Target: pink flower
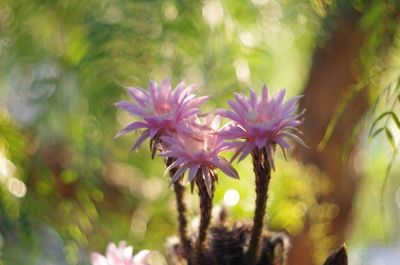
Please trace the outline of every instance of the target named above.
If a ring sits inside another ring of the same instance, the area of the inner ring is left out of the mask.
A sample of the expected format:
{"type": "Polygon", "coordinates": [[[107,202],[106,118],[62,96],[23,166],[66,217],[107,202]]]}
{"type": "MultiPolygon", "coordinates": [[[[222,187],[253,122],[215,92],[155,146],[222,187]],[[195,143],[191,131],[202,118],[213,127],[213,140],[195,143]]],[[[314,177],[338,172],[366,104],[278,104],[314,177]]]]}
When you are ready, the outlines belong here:
{"type": "Polygon", "coordinates": [[[171,90],[170,80],[166,78],[161,83],[159,87],[154,81],[150,81],[149,88],[149,92],[140,88],[128,88],[128,93],[135,102],[127,101],[122,101],[115,103],[115,106],[130,113],[135,116],[139,117],[141,121],[136,121],[129,124],[118,133],[115,137],[121,136],[132,131],[143,130],[139,137],[131,148],[131,151],[140,147],[144,140],[149,138],[157,144],[160,137],[175,132],[184,124],[184,120],[200,112],[198,108],[208,97],[207,96],[197,97],[192,92],[196,86],[192,85],[186,87],[184,82],[179,83],[174,90],[171,90]]]}
{"type": "Polygon", "coordinates": [[[227,139],[236,140],[226,144],[236,150],[232,160],[234,160],[240,153],[239,162],[243,159],[256,147],[259,149],[265,148],[267,152],[270,165],[274,170],[274,158],[275,144],[279,144],[285,155],[285,149],[289,147],[288,138],[305,146],[303,140],[296,134],[300,133],[296,127],[302,122],[300,118],[304,113],[304,111],[296,115],[297,104],[301,96],[294,97],[285,103],[283,101],[285,93],[284,89],[280,90],[275,96],[271,97],[265,85],[262,90],[262,96],[260,97],[256,94],[254,90],[251,90],[249,100],[244,94],[235,93],[236,101],[229,100],[228,103],[231,107],[233,111],[221,110],[217,113],[233,121],[219,134],[227,139]],[[244,141],[236,141],[238,139],[244,139],[244,141]]]}
{"type": "Polygon", "coordinates": [[[238,178],[238,173],[226,159],[220,156],[221,152],[228,149],[224,142],[224,139],[220,137],[218,130],[220,120],[218,116],[214,118],[210,115],[205,118],[205,122],[201,124],[197,122],[188,123],[185,128],[173,136],[163,136],[161,140],[167,144],[168,148],[160,155],[166,157],[171,157],[176,159],[166,170],[167,173],[171,168],[180,167],[172,178],[172,182],[177,181],[187,170],[189,180],[193,186],[194,181],[196,177],[202,177],[206,185],[208,194],[211,196],[211,189],[214,181],[216,180],[215,169],[218,168],[232,178],[238,178]]]}
{"type": "Polygon", "coordinates": [[[134,256],[132,256],[133,252],[133,246],[126,246],[126,242],[120,242],[118,247],[113,243],[109,243],[107,247],[106,254],[105,256],[95,252],[91,254],[91,259],[92,265],[149,265],[146,260],[151,252],[147,250],[143,250],[134,256]]]}

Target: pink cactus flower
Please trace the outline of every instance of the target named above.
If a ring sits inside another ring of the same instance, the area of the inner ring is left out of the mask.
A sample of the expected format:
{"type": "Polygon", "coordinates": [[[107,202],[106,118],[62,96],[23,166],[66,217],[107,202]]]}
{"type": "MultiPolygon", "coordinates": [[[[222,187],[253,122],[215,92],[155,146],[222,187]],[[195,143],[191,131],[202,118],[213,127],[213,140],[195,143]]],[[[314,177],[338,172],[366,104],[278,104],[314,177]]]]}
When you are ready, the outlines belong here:
{"type": "Polygon", "coordinates": [[[249,100],[244,94],[235,93],[236,101],[229,100],[228,103],[233,111],[221,110],[217,113],[233,121],[220,132],[220,136],[233,141],[226,144],[236,150],[232,160],[239,156],[239,162],[243,159],[255,148],[262,149],[264,147],[267,153],[270,165],[274,170],[274,153],[276,144],[280,146],[286,156],[285,151],[289,146],[288,139],[306,146],[302,139],[297,134],[301,133],[296,127],[302,122],[301,117],[305,112],[296,113],[298,102],[302,96],[298,96],[294,97],[285,103],[283,102],[285,93],[284,89],[280,90],[275,96],[271,97],[265,85],[262,90],[262,94],[260,98],[253,89],[251,90],[249,100]],[[244,141],[238,141],[238,139],[244,139],[244,141]]]}
{"type": "Polygon", "coordinates": [[[115,106],[130,113],[134,116],[139,117],[140,121],[136,121],[129,124],[118,133],[115,137],[121,136],[133,131],[143,130],[141,134],[131,148],[131,151],[140,147],[144,140],[150,138],[152,142],[158,143],[158,141],[162,135],[167,135],[176,131],[184,124],[184,120],[201,112],[198,108],[208,97],[207,96],[197,97],[192,93],[196,85],[191,85],[186,88],[184,82],[179,83],[174,90],[171,89],[170,80],[166,78],[161,83],[159,87],[154,81],[150,81],[149,87],[149,91],[139,88],[128,88],[128,93],[135,102],[127,101],[122,101],[115,103],[115,106]]]}
{"type": "Polygon", "coordinates": [[[172,178],[172,182],[177,181],[187,170],[189,180],[193,186],[195,178],[201,176],[204,180],[209,195],[211,196],[211,189],[216,177],[214,169],[218,168],[227,175],[233,178],[238,178],[238,173],[226,159],[220,156],[221,152],[228,149],[224,142],[224,139],[220,137],[218,129],[220,118],[209,115],[205,119],[204,123],[200,124],[198,120],[196,122],[188,123],[185,128],[173,136],[163,136],[162,141],[167,143],[168,148],[160,155],[166,157],[171,157],[176,159],[166,170],[167,173],[170,168],[179,168],[172,178]]]}
{"type": "Polygon", "coordinates": [[[126,242],[123,241],[119,243],[118,247],[113,243],[109,243],[107,247],[106,254],[105,256],[95,252],[91,254],[91,259],[92,265],[150,265],[147,261],[150,251],[146,250],[143,250],[133,256],[133,246],[126,246],[126,242]]]}

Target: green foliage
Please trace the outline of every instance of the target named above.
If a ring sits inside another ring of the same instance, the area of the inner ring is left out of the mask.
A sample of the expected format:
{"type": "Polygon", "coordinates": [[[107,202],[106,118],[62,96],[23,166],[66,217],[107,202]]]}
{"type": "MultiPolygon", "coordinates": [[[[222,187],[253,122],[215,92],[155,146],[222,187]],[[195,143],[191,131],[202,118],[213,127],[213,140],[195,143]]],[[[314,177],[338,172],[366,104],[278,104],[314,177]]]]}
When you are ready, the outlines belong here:
{"type": "MultiPolygon", "coordinates": [[[[386,167],[385,174],[381,190],[382,203],[381,204],[381,214],[384,220],[386,215],[385,210],[384,198],[386,193],[390,175],[393,166],[396,160],[399,150],[399,142],[398,144],[393,136],[395,132],[398,136],[400,129],[400,121],[398,116],[395,112],[397,106],[400,105],[400,77],[398,76],[384,88],[383,92],[390,96],[386,100],[390,103],[390,108],[379,115],[373,121],[369,132],[369,136],[371,140],[375,139],[382,132],[384,132],[386,139],[390,145],[392,149],[392,153],[386,167]]],[[[385,96],[379,96],[377,99],[376,106],[379,100],[385,100],[381,98],[385,96]]]]}
{"type": "MultiPolygon", "coordinates": [[[[14,190],[10,191],[10,181],[0,181],[0,264],[45,264],[87,264],[89,251],[103,251],[108,242],[126,240],[135,246],[135,250],[146,248],[164,251],[165,238],[176,234],[176,222],[172,189],[168,187],[169,180],[161,177],[164,169],[162,158],[151,160],[148,148],[144,146],[139,153],[127,153],[136,135],[113,141],[113,135],[132,118],[112,108],[112,103],[126,97],[125,86],[147,86],[148,78],[158,81],[169,75],[175,85],[181,78],[199,85],[198,93],[213,96],[204,111],[224,106],[234,91],[248,92],[250,86],[259,89],[265,82],[274,90],[286,86],[290,95],[299,93],[306,81],[313,51],[326,29],[320,25],[324,15],[341,11],[339,4],[325,4],[330,1],[252,1],[118,1],[91,0],[45,1],[2,0],[0,5],[0,157],[13,171],[14,190]],[[14,187],[26,187],[26,194],[20,198],[14,194],[22,191],[14,187]]],[[[317,206],[315,197],[319,190],[312,176],[301,178],[303,168],[296,164],[285,163],[284,169],[275,173],[269,211],[271,228],[284,229],[295,235],[302,229],[305,211],[317,206]]],[[[215,199],[216,204],[224,202],[225,192],[229,189],[238,190],[241,200],[231,208],[234,218],[251,217],[254,197],[251,165],[248,160],[238,165],[241,182],[221,177],[215,199]]],[[[378,6],[371,8],[361,1],[351,1],[368,14],[363,25],[368,28],[385,23],[377,23],[387,12],[379,1],[372,1],[378,6]]],[[[389,139],[395,138],[391,126],[379,127],[381,121],[388,120],[399,124],[394,110],[390,110],[372,126],[384,130],[372,132],[373,137],[384,131],[389,139]]],[[[196,216],[197,198],[188,194],[192,217],[196,216]]],[[[371,41],[373,47],[380,39],[380,33],[375,33],[371,41]]],[[[370,84],[368,80],[361,84],[370,84]]]]}
{"type": "MultiPolygon", "coordinates": [[[[15,142],[1,138],[0,143],[7,146],[7,158],[18,170],[27,188],[26,196],[18,199],[6,189],[1,194],[1,210],[13,209],[15,219],[9,219],[10,226],[0,232],[5,243],[2,251],[4,260],[12,264],[25,264],[25,258],[34,264],[44,261],[60,264],[86,264],[89,250],[102,250],[109,241],[127,240],[134,245],[136,250],[144,248],[163,250],[165,238],[176,234],[173,195],[166,179],[161,178],[163,171],[163,159],[150,160],[147,148],[143,147],[140,153],[127,153],[136,135],[113,141],[113,135],[132,118],[115,110],[111,104],[125,97],[125,86],[146,86],[149,78],[158,81],[169,75],[175,85],[181,78],[199,85],[199,94],[209,94],[213,96],[205,111],[222,105],[235,89],[247,93],[250,85],[259,90],[265,81],[275,90],[285,85],[294,95],[304,83],[316,29],[319,25],[319,18],[305,1],[256,3],[248,2],[218,2],[215,6],[211,2],[153,1],[35,1],[7,0],[0,3],[0,88],[2,112],[19,127],[1,122],[2,129],[8,129],[15,142]],[[59,253],[52,258],[45,250],[50,247],[40,239],[46,237],[59,253]],[[18,203],[19,208],[3,206],[8,200],[18,203]],[[27,256],[17,255],[22,250],[27,256]]],[[[216,201],[222,203],[225,190],[231,188],[239,190],[243,199],[251,196],[252,182],[249,177],[245,184],[239,186],[237,182],[218,186],[216,201]]],[[[240,203],[235,209],[235,217],[251,215],[246,203],[240,203]]],[[[196,197],[188,194],[194,209],[197,209],[196,197]]],[[[9,217],[2,214],[0,218],[1,223],[9,217]]]]}

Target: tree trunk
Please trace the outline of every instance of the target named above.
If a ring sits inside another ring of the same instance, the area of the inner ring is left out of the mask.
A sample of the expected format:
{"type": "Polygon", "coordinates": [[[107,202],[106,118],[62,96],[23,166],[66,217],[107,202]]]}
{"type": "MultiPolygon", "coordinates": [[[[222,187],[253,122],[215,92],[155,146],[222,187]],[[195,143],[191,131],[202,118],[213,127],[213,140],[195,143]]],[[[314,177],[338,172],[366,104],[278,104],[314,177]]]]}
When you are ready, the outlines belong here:
{"type": "Polygon", "coordinates": [[[323,261],[333,249],[337,248],[344,242],[346,231],[352,219],[352,205],[357,190],[360,177],[357,173],[355,166],[354,159],[357,153],[357,141],[352,142],[348,147],[349,139],[358,139],[358,133],[354,134],[354,128],[360,122],[367,110],[367,91],[363,89],[356,93],[348,103],[344,112],[339,118],[332,135],[325,148],[319,151],[317,147],[321,141],[329,124],[346,95],[358,82],[362,68],[358,60],[363,42],[364,35],[358,24],[360,15],[354,14],[339,18],[330,38],[324,45],[316,50],[308,83],[305,88],[303,98],[300,109],[307,108],[306,118],[301,129],[304,133],[304,139],[311,149],[297,148],[296,154],[303,163],[315,165],[320,170],[319,178],[329,179],[330,187],[327,192],[317,194],[317,204],[313,210],[324,211],[322,206],[332,206],[336,213],[330,220],[315,220],[315,216],[308,214],[305,221],[305,227],[302,233],[291,239],[292,247],[289,253],[289,265],[298,265],[322,264],[323,261]],[[324,233],[311,233],[314,225],[322,225],[324,233]],[[344,147],[348,153],[348,159],[343,160],[344,147]],[[321,240],[314,237],[318,234],[321,240]]]}

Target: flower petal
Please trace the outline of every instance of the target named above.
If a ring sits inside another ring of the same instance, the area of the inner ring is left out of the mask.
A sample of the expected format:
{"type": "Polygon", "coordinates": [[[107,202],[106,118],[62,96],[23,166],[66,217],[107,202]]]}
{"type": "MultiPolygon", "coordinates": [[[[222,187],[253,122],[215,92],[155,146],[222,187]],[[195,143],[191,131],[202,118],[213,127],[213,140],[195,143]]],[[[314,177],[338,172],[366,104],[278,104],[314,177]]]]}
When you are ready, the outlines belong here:
{"type": "Polygon", "coordinates": [[[256,137],[255,140],[255,145],[260,149],[266,145],[268,139],[265,137],[256,137]]]}
{"type": "Polygon", "coordinates": [[[139,129],[146,128],[148,126],[147,123],[141,122],[133,122],[118,132],[117,135],[114,136],[114,139],[126,134],[132,131],[139,129]]]}
{"type": "Polygon", "coordinates": [[[239,179],[239,176],[237,170],[225,159],[221,157],[220,158],[218,162],[218,165],[216,165],[220,170],[230,177],[234,178],[239,179]]]}
{"type": "Polygon", "coordinates": [[[102,255],[98,253],[92,253],[91,256],[91,261],[92,265],[109,265],[109,264],[106,258],[102,255]]]}
{"type": "Polygon", "coordinates": [[[185,81],[181,81],[172,92],[172,98],[173,102],[178,102],[179,97],[182,93],[185,88],[185,81]]]}
{"type": "Polygon", "coordinates": [[[158,91],[157,87],[158,87],[157,83],[152,80],[150,80],[149,83],[149,93],[151,97],[153,103],[156,103],[158,98],[158,91]]]}
{"type": "Polygon", "coordinates": [[[254,148],[256,148],[255,144],[251,142],[247,142],[247,143],[244,148],[243,147],[242,153],[238,160],[238,162],[242,161],[254,148]]]}
{"type": "Polygon", "coordinates": [[[190,166],[189,169],[189,181],[192,182],[194,180],[199,169],[199,165],[194,164],[190,166]]]}
{"type": "Polygon", "coordinates": [[[128,101],[120,101],[115,103],[114,102],[114,106],[121,109],[133,114],[141,116],[144,116],[145,114],[142,110],[133,103],[128,101]]]}
{"type": "Polygon", "coordinates": [[[140,146],[143,142],[145,140],[148,138],[149,138],[149,130],[145,130],[141,135],[136,141],[132,147],[131,147],[129,151],[131,152],[140,147],[140,146]]]}
{"type": "Polygon", "coordinates": [[[131,265],[145,265],[149,256],[152,253],[148,250],[142,250],[134,256],[133,260],[133,264],[131,265]]]}
{"type": "Polygon", "coordinates": [[[255,89],[251,89],[250,92],[250,98],[249,102],[251,107],[252,107],[253,110],[256,110],[257,105],[258,97],[255,91],[253,90],[255,89]]]}
{"type": "Polygon", "coordinates": [[[171,87],[170,80],[167,78],[166,78],[161,82],[158,97],[158,99],[161,103],[163,101],[167,101],[171,91],[171,87]]]}
{"type": "Polygon", "coordinates": [[[288,137],[290,139],[294,141],[307,148],[309,148],[309,147],[301,138],[294,134],[290,132],[286,131],[282,132],[282,135],[284,135],[288,137]]]}
{"type": "Polygon", "coordinates": [[[214,197],[213,196],[212,191],[212,182],[211,177],[209,173],[209,168],[207,167],[202,167],[203,176],[205,183],[205,187],[206,185],[207,192],[210,198],[214,197]]]}
{"type": "Polygon", "coordinates": [[[175,182],[180,179],[181,175],[182,177],[183,175],[188,168],[188,165],[182,165],[176,172],[172,178],[171,181],[174,182],[175,182]]]}
{"type": "Polygon", "coordinates": [[[274,153],[275,149],[271,144],[269,144],[264,148],[266,149],[267,157],[269,163],[273,171],[275,171],[274,157],[274,153]]]}
{"type": "Polygon", "coordinates": [[[148,102],[149,96],[148,92],[140,88],[130,87],[128,89],[128,94],[142,107],[146,107],[146,103],[148,102]]]}

